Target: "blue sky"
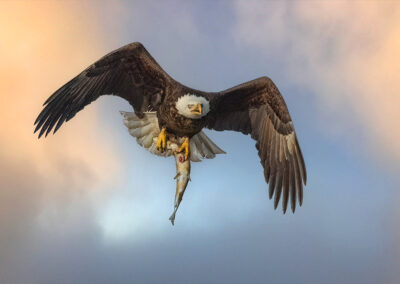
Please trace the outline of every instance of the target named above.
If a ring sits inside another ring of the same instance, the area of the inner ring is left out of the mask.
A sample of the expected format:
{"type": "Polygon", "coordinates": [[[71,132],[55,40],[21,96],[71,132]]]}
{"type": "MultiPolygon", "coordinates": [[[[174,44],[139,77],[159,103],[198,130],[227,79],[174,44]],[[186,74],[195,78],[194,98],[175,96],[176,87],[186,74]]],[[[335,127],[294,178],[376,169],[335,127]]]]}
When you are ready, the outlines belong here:
{"type": "MultiPolygon", "coordinates": [[[[395,125],[387,127],[386,122],[400,117],[400,111],[392,105],[399,101],[399,84],[393,84],[390,74],[400,69],[390,48],[392,35],[398,35],[400,6],[393,1],[385,4],[333,2],[328,6],[315,2],[265,2],[223,1],[183,2],[175,1],[139,3],[133,2],[72,3],[71,19],[88,25],[55,28],[79,39],[70,55],[83,57],[55,79],[62,84],[105,53],[129,42],[140,41],[167,72],[182,84],[206,91],[218,91],[264,75],[271,77],[284,96],[292,117],[306,162],[308,177],[303,206],[283,216],[280,207],[275,211],[267,195],[267,187],[253,141],[240,133],[205,131],[227,154],[192,165],[191,178],[173,228],[168,220],[173,208],[175,166],[173,160],[152,156],[137,144],[123,125],[119,110],[130,111],[130,105],[118,98],[104,97],[92,104],[46,141],[27,142],[47,148],[50,153],[71,159],[71,164],[52,158],[50,165],[62,164],[61,171],[50,181],[39,169],[25,174],[18,159],[12,158],[2,180],[5,188],[20,190],[27,196],[35,195],[35,200],[24,199],[21,207],[4,207],[4,213],[11,217],[0,224],[7,237],[0,238],[0,246],[7,258],[0,259],[0,279],[5,283],[307,283],[397,283],[399,262],[398,227],[400,212],[397,208],[399,180],[399,158],[395,125]],[[72,147],[94,147],[87,159],[59,141],[73,141],[72,147]],[[24,174],[32,186],[9,181],[10,176],[24,174]],[[93,53],[87,52],[93,37],[98,45],[93,53]],[[85,56],[81,55],[78,43],[85,47],[85,56]],[[375,92],[377,86],[384,86],[379,93],[375,92]],[[28,209],[26,215],[15,211],[28,209]],[[81,10],[75,17],[73,8],[81,10]],[[88,181],[80,177],[93,175],[88,181]],[[102,174],[109,176],[104,184],[102,174]],[[89,19],[80,19],[86,12],[89,19]],[[381,66],[375,62],[389,62],[381,66]],[[96,161],[89,160],[94,154],[96,161]]],[[[17,202],[21,196],[3,193],[0,205],[17,202]]],[[[40,84],[52,91],[59,86],[42,78],[40,84]]],[[[43,93],[32,104],[35,111],[49,94],[43,93]]],[[[32,157],[28,164],[44,163],[42,158],[32,157]]],[[[69,10],[69,4],[63,3],[56,11],[69,10]]],[[[58,41],[50,36],[47,41],[58,41]]]]}

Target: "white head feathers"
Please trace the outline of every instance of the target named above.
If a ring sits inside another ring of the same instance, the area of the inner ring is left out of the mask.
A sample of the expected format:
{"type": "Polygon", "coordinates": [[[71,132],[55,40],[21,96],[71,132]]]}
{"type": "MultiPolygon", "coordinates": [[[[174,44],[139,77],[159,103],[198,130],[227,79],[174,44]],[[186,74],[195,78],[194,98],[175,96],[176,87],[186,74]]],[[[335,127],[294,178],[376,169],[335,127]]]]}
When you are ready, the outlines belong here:
{"type": "Polygon", "coordinates": [[[205,116],[209,112],[210,108],[209,102],[206,98],[192,94],[185,94],[185,95],[179,98],[178,99],[175,106],[178,111],[179,114],[188,118],[195,119],[199,119],[205,116]],[[197,105],[195,104],[200,104],[202,109],[202,113],[200,114],[196,114],[190,111],[190,106],[193,105],[197,105]]]}

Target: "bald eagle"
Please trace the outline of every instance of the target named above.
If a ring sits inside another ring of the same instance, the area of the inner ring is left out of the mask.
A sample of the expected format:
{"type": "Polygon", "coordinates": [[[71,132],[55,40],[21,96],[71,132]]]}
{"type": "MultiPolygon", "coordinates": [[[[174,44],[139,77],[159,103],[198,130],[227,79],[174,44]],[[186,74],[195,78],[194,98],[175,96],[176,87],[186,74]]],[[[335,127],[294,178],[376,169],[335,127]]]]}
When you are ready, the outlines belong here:
{"type": "Polygon", "coordinates": [[[282,210],[286,213],[289,197],[292,211],[295,211],[297,200],[301,207],[303,196],[303,187],[306,183],[306,169],[293,124],[284,100],[274,83],[267,77],[262,77],[219,92],[206,92],[190,88],[174,80],[161,68],[140,42],[135,42],[122,47],[104,56],[60,88],[45,101],[43,109],[35,121],[35,132],[39,131],[39,138],[43,135],[47,136],[54,128],[54,134],[63,123],[73,118],[75,114],[102,95],[116,95],[128,101],[133,108],[133,113],[123,112],[124,121],[132,136],[136,137],[139,144],[150,150],[154,154],[168,156],[174,151],[184,153],[179,158],[182,163],[187,160],[198,161],[204,158],[212,158],[224,152],[208,138],[201,129],[206,128],[219,131],[230,130],[248,134],[256,141],[256,146],[264,171],[265,180],[269,185],[269,198],[274,197],[274,209],[282,199],[282,210]],[[169,140],[179,143],[179,149],[168,147],[169,140]]]}

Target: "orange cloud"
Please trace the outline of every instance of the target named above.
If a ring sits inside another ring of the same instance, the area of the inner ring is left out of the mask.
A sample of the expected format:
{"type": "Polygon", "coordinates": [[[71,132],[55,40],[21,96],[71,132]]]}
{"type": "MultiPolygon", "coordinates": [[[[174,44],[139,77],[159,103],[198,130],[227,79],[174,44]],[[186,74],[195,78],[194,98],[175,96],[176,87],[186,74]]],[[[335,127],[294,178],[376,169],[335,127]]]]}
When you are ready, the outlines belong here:
{"type": "Polygon", "coordinates": [[[95,110],[90,109],[79,114],[77,121],[72,120],[61,134],[46,140],[37,140],[33,134],[33,122],[40,110],[45,99],[59,87],[104,53],[102,47],[101,32],[96,24],[96,17],[87,6],[78,2],[43,2],[0,2],[0,37],[2,41],[0,48],[1,63],[0,68],[0,125],[1,131],[0,136],[2,147],[8,149],[6,154],[11,158],[16,158],[33,160],[40,170],[50,178],[58,173],[51,156],[63,159],[75,159],[88,166],[91,172],[101,179],[105,176],[114,175],[117,165],[110,142],[106,136],[92,130],[97,123],[95,110]]]}
{"type": "Polygon", "coordinates": [[[64,210],[70,200],[78,199],[80,203],[90,206],[87,198],[94,188],[98,191],[101,185],[109,184],[117,177],[119,160],[111,139],[99,131],[96,109],[91,106],[66,125],[58,135],[39,140],[33,133],[34,128],[33,123],[41,108],[44,101],[50,94],[92,62],[104,54],[101,32],[96,24],[97,18],[86,5],[76,1],[0,1],[0,8],[0,178],[1,182],[0,199],[0,228],[5,234],[0,235],[0,253],[4,256],[0,262],[0,273],[5,272],[12,261],[5,261],[10,257],[17,257],[18,253],[10,250],[20,249],[24,245],[29,245],[29,234],[39,221],[43,222],[43,212],[51,212],[50,217],[64,210]],[[49,211],[48,208],[58,208],[49,211]]]}

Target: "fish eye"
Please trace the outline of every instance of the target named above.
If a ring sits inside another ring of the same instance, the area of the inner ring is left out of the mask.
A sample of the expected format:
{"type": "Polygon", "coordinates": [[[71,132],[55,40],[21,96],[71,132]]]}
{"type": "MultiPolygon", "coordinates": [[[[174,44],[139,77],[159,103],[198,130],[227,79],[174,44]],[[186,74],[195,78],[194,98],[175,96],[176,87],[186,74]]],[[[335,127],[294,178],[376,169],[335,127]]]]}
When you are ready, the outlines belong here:
{"type": "Polygon", "coordinates": [[[203,104],[201,104],[202,109],[203,108],[203,104]]]}

